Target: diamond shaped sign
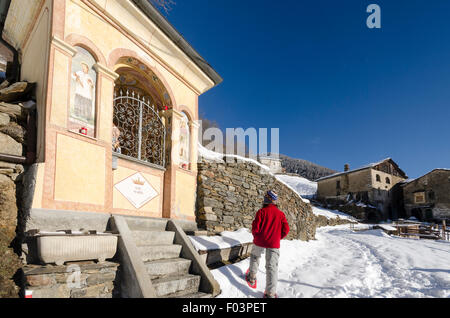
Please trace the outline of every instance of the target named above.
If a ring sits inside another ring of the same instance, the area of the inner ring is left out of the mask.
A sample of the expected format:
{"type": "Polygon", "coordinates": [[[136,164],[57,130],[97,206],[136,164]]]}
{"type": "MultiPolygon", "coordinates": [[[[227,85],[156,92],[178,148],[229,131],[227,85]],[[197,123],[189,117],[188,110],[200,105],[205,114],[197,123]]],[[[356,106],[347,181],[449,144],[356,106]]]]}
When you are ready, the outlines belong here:
{"type": "Polygon", "coordinates": [[[140,208],[158,195],[157,191],[156,191],[139,172],[129,177],[116,184],[115,187],[136,209],[140,208]]]}

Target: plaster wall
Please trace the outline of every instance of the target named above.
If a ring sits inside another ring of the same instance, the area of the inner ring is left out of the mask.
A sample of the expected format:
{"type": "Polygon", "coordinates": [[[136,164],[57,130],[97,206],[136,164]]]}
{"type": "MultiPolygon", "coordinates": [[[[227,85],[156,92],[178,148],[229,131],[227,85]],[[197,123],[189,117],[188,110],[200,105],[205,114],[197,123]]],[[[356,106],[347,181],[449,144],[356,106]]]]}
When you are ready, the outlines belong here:
{"type": "Polygon", "coordinates": [[[13,0],[11,19],[6,29],[10,40],[17,46],[24,46],[22,75],[24,79],[38,83],[37,95],[39,111],[38,155],[39,161],[44,163],[38,170],[33,204],[33,208],[59,210],[116,213],[143,216],[164,216],[191,220],[195,219],[196,163],[198,126],[194,123],[198,118],[198,95],[214,86],[213,82],[139,10],[130,1],[108,0],[87,0],[33,1],[31,7],[25,9],[19,0],[13,0]],[[151,69],[164,84],[172,100],[173,112],[170,117],[171,121],[172,159],[165,171],[120,159],[118,171],[112,169],[112,152],[111,148],[114,82],[117,78],[117,61],[122,57],[134,57],[151,69]],[[76,53],[76,46],[81,46],[95,56],[97,76],[96,125],[94,137],[89,137],[68,130],[69,99],[71,82],[70,77],[72,59],[76,53]],[[114,190],[114,184],[137,172],[141,172],[159,195],[140,209],[136,209],[119,193],[114,190]],[[191,122],[191,165],[188,171],[179,168],[177,159],[179,134],[179,112],[186,112],[191,122]]]}

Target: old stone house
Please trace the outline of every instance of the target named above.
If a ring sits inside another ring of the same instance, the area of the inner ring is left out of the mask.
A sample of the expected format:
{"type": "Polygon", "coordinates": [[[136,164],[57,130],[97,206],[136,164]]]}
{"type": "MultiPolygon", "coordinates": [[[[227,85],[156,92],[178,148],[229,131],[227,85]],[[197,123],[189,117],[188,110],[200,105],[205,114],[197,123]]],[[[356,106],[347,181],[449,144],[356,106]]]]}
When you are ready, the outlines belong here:
{"type": "Polygon", "coordinates": [[[391,191],[396,184],[406,179],[408,177],[390,157],[381,161],[364,166],[351,171],[346,163],[344,171],[320,178],[316,180],[318,185],[317,196],[318,200],[330,200],[359,203],[359,205],[368,205],[378,210],[380,214],[379,216],[369,216],[366,218],[380,219],[395,218],[398,213],[393,206],[392,196],[391,191]]]}
{"type": "Polygon", "coordinates": [[[282,173],[283,171],[281,158],[280,158],[273,156],[264,156],[260,155],[259,157],[258,155],[258,161],[269,168],[272,173],[282,173]]]}
{"type": "Polygon", "coordinates": [[[46,224],[47,215],[70,218],[80,212],[178,219],[195,222],[195,195],[197,172],[198,96],[222,82],[221,78],[213,69],[147,0],[122,1],[78,0],[32,0],[25,7],[22,0],[11,0],[2,36],[21,56],[21,80],[37,83],[36,98],[38,115],[35,183],[31,215],[41,225],[46,224]],[[126,189],[129,185],[142,186],[143,193],[137,196],[126,189]]]}
{"type": "Polygon", "coordinates": [[[401,216],[407,218],[412,216],[417,218],[418,220],[433,221],[439,221],[445,219],[450,219],[450,169],[435,169],[418,178],[412,180],[408,180],[401,184],[403,195],[404,215],[401,216]]]}

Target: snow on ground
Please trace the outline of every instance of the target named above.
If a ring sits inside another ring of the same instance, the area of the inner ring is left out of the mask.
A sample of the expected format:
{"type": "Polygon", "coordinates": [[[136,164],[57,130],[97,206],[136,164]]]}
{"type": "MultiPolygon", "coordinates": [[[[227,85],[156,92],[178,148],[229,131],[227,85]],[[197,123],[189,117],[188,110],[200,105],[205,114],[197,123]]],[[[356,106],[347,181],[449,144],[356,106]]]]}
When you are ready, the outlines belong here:
{"type": "Polygon", "coordinates": [[[253,237],[250,231],[246,227],[233,232],[229,231],[220,232],[222,233],[217,236],[188,236],[193,244],[197,251],[202,250],[202,251],[218,249],[222,249],[253,242],[253,237]]]}
{"type": "Polygon", "coordinates": [[[299,176],[281,175],[276,175],[275,177],[281,182],[287,184],[292,188],[301,196],[305,198],[310,198],[314,196],[317,192],[317,182],[314,182],[307,179],[299,176]]]}
{"type": "MultiPolygon", "coordinates": [[[[387,297],[435,297],[446,298],[450,297],[450,242],[443,241],[421,240],[389,236],[380,230],[373,230],[352,232],[347,224],[338,226],[317,228],[316,240],[307,242],[295,240],[291,241],[283,240],[281,244],[281,253],[279,267],[278,297],[298,298],[299,297],[312,298],[387,297]]],[[[249,259],[211,271],[220,285],[222,292],[218,297],[225,298],[247,298],[262,297],[265,286],[265,261],[263,255],[260,265],[260,269],[257,276],[258,286],[256,290],[249,288],[243,278],[244,274],[249,266],[249,259]]]]}
{"type": "Polygon", "coordinates": [[[339,215],[339,218],[344,219],[351,220],[356,222],[357,220],[351,216],[345,213],[341,212],[337,210],[330,210],[323,208],[315,206],[311,206],[312,208],[313,213],[316,215],[322,215],[328,218],[329,219],[337,218],[339,215]]]}
{"type": "MultiPolygon", "coordinates": [[[[389,236],[381,230],[370,230],[353,232],[347,224],[338,226],[317,228],[315,240],[307,242],[297,240],[281,242],[281,253],[279,266],[278,289],[278,296],[292,298],[303,297],[307,298],[318,297],[324,298],[371,297],[431,297],[450,298],[450,242],[404,238],[389,236]]],[[[249,259],[213,270],[213,275],[220,285],[222,292],[218,297],[225,298],[262,297],[265,286],[265,261],[262,257],[258,274],[258,288],[255,290],[248,287],[243,277],[249,266],[249,259]]],[[[250,232],[244,228],[235,232],[225,232],[220,236],[206,237],[190,237],[197,250],[224,248],[252,241],[250,232]]],[[[309,195],[314,185],[303,180],[286,178],[278,175],[277,179],[295,191],[300,197],[309,195]]],[[[312,207],[315,214],[333,218],[352,218],[340,211],[332,211],[318,207],[312,207]]],[[[205,158],[221,161],[224,155],[210,151],[199,145],[199,151],[205,158]]],[[[259,165],[265,171],[269,172],[267,167],[254,160],[237,156],[233,156],[259,165]]],[[[356,224],[355,229],[371,229],[370,225],[356,224]]]]}
{"type": "Polygon", "coordinates": [[[257,160],[240,156],[239,155],[218,153],[208,149],[199,143],[198,144],[198,151],[199,157],[209,160],[214,161],[220,162],[224,162],[223,157],[224,159],[224,156],[238,159],[242,161],[245,161],[250,162],[260,167],[266,173],[272,174],[269,167],[260,163],[257,160]]]}

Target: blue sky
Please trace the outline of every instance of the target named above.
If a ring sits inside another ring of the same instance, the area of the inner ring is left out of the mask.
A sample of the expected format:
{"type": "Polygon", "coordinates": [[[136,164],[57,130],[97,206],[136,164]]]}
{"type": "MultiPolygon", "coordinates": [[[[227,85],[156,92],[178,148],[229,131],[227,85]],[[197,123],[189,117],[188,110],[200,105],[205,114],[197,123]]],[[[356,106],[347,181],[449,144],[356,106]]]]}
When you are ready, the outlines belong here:
{"type": "Polygon", "coordinates": [[[284,1],[246,0],[175,0],[176,4],[166,17],[185,38],[216,70],[224,79],[223,83],[202,95],[199,101],[199,110],[206,118],[217,121],[222,129],[230,127],[280,128],[280,153],[308,160],[341,172],[345,163],[354,168],[389,157],[393,158],[410,177],[417,177],[435,168],[450,168],[450,1],[404,0],[387,1],[339,0],[288,0],[284,1]],[[381,29],[368,29],[366,8],[373,2],[381,7],[381,29]]]}

